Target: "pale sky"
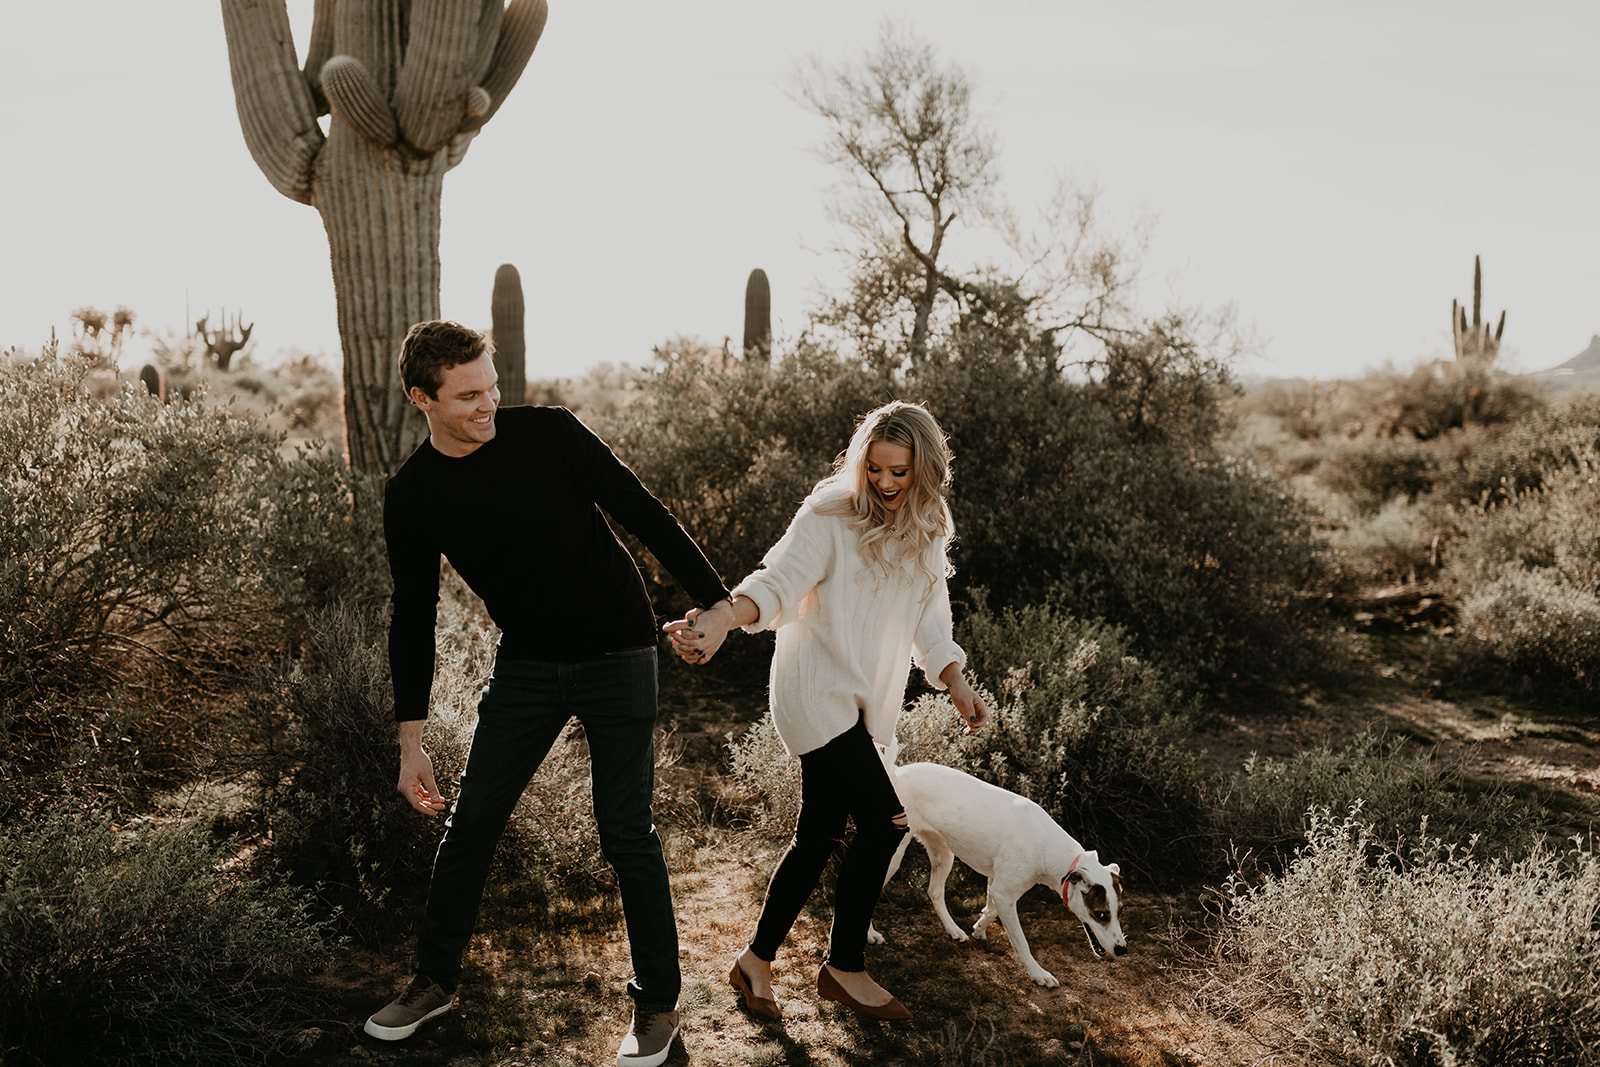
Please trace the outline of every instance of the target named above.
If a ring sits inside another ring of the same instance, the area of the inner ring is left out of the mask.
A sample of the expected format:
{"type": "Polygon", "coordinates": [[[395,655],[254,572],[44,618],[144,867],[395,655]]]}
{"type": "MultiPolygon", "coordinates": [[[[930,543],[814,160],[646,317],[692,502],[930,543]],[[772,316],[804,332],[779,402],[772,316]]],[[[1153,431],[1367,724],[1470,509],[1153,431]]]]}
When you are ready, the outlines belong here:
{"type": "MultiPolygon", "coordinates": [[[[1600,3],[1563,3],[1058,0],[826,0],[782,5],[739,0],[551,0],[548,27],[519,84],[444,184],[442,313],[486,329],[495,266],[514,262],[526,289],[529,377],[574,377],[598,362],[647,364],[651,346],[673,335],[740,338],[745,277],[757,265],[770,275],[778,335],[798,331],[818,292],[839,278],[825,206],[839,177],[810,153],[822,127],[788,95],[798,60],[852,58],[873,45],[882,19],[895,18],[967,69],[1000,142],[1003,192],[1022,212],[1043,201],[1060,174],[1099,189],[1108,226],[1126,233],[1142,215],[1154,217],[1144,307],[1231,305],[1264,344],[1241,373],[1328,378],[1450,354],[1449,301],[1470,302],[1473,255],[1484,257],[1486,317],[1508,310],[1504,357],[1515,370],[1540,370],[1571,358],[1600,330],[1600,3]]],[[[276,194],[249,157],[236,120],[218,4],[199,0],[154,4],[88,0],[9,6],[0,24],[0,121],[7,137],[0,230],[0,346],[36,349],[82,305],[134,308],[141,329],[177,333],[206,310],[243,309],[263,360],[292,347],[337,359],[338,339],[326,240],[316,211],[276,194]]],[[[291,0],[297,48],[304,56],[311,0],[291,0]]]]}

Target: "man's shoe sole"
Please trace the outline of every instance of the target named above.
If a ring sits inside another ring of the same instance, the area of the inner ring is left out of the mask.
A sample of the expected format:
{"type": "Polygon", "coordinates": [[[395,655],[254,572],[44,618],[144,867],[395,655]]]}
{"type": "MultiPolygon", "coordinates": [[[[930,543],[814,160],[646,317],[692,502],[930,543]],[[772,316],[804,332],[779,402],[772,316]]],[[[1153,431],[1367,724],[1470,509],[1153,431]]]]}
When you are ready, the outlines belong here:
{"type": "Polygon", "coordinates": [[[380,1040],[391,1041],[401,1040],[410,1036],[424,1023],[450,1010],[453,1006],[453,999],[428,1013],[409,1025],[400,1027],[385,1027],[376,1023],[369,1017],[363,1028],[365,1033],[380,1040]]]}

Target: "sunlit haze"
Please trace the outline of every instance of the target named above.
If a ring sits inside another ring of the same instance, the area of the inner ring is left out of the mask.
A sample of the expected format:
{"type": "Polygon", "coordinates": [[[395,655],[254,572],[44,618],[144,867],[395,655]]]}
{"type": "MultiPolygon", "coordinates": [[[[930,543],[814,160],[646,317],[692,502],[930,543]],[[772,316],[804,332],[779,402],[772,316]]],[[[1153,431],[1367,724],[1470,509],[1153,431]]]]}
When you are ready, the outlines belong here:
{"type": "MultiPolygon", "coordinates": [[[[1155,219],[1142,291],[1144,307],[1232,305],[1261,342],[1242,374],[1325,378],[1448,355],[1450,300],[1471,301],[1473,255],[1483,256],[1485,315],[1508,311],[1503,358],[1516,370],[1546,369],[1578,353],[1600,329],[1599,65],[1600,5],[1583,3],[1135,3],[824,0],[800,6],[700,0],[675,3],[551,1],[547,30],[517,88],[444,183],[443,315],[486,328],[495,266],[515,263],[526,291],[529,377],[571,377],[602,361],[645,364],[652,345],[675,335],[739,339],[745,278],[754,266],[770,275],[779,348],[840,273],[825,208],[841,177],[811,154],[822,127],[790,95],[795,64],[809,55],[841,61],[872,47],[883,19],[895,18],[967,70],[1000,141],[1002,190],[1022,213],[1045,199],[1059,174],[1100,189],[1107,225],[1129,233],[1142,215],[1155,219]]],[[[339,348],[327,244],[317,212],[275,193],[249,157],[237,123],[218,4],[91,3],[10,5],[0,37],[0,110],[7,135],[0,345],[36,349],[82,305],[134,308],[141,330],[178,333],[201,314],[242,309],[262,360],[294,348],[335,358],[339,348]]],[[[301,56],[309,33],[311,0],[289,4],[301,56]]]]}

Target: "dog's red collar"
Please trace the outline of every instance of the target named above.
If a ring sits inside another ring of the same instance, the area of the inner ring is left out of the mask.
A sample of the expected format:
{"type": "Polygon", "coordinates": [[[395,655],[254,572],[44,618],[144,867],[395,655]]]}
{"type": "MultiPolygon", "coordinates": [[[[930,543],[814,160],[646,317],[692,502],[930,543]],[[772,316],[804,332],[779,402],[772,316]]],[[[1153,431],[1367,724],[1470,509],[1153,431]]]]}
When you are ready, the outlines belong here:
{"type": "Polygon", "coordinates": [[[1068,904],[1068,899],[1070,880],[1071,874],[1083,857],[1081,852],[1073,861],[1063,879],[1062,886],[1062,897],[1064,905],[1068,904]]]}

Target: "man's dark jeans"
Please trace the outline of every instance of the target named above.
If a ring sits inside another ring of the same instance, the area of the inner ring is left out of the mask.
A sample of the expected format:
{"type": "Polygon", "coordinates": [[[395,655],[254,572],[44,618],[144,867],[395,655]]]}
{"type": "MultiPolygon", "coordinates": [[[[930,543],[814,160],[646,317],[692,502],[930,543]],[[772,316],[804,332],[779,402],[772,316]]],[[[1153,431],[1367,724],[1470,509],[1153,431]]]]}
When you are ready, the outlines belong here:
{"type": "Polygon", "coordinates": [[[414,967],[450,991],[456,985],[497,843],[522,793],[568,721],[575,716],[583,726],[590,750],[594,811],[602,849],[617,875],[635,974],[627,990],[641,1009],[675,1009],[680,989],[677,930],[666,865],[651,813],[655,754],[653,733],[657,710],[656,651],[647,647],[574,663],[499,659],[479,704],[479,718],[470,753],[437,855],[414,967]]]}

